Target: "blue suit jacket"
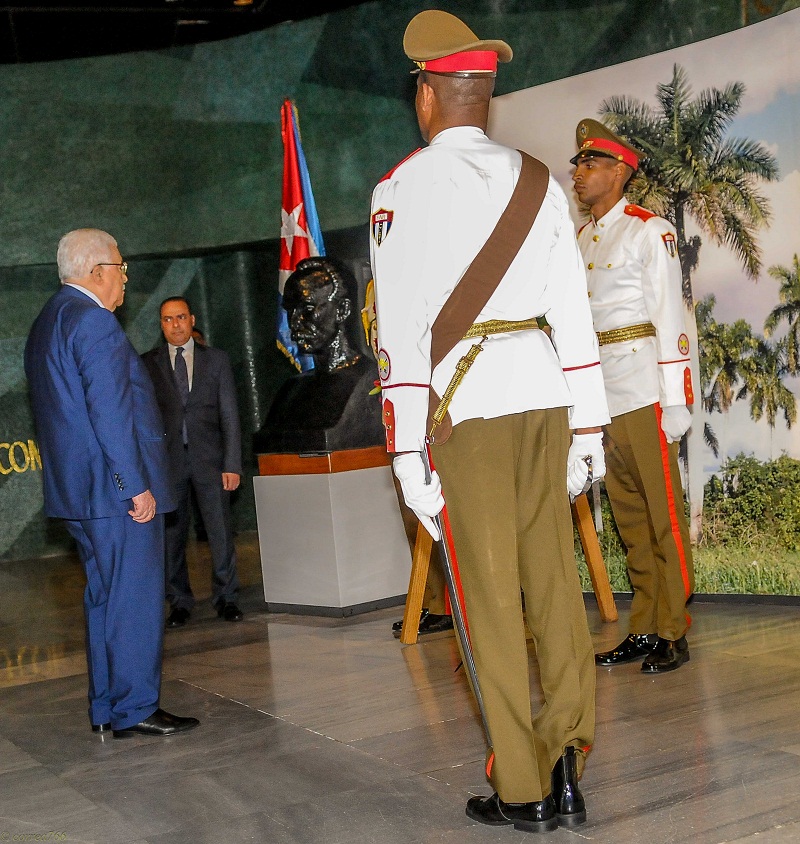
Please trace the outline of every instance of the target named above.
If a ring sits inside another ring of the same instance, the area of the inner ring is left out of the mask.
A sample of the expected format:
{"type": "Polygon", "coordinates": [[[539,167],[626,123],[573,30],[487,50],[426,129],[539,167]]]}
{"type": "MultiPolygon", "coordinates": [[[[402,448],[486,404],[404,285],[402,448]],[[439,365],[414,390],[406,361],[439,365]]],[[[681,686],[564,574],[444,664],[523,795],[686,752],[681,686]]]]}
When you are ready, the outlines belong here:
{"type": "Polygon", "coordinates": [[[165,430],[148,373],[114,315],[77,289],[64,285],[46,304],[33,324],[25,349],[25,367],[42,458],[44,485],[44,512],[49,516],[77,520],[126,515],[131,506],[130,498],[149,489],[156,499],[158,513],[174,510],[168,472],[165,430]]]}

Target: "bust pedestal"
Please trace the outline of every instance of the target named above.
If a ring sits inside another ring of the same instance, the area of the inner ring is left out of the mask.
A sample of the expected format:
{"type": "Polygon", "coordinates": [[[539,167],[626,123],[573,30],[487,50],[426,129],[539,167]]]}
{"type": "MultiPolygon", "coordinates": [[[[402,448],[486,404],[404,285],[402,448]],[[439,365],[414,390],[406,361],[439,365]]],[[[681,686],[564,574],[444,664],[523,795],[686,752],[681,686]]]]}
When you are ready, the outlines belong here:
{"type": "Polygon", "coordinates": [[[254,487],[265,600],[270,611],[342,617],[404,603],[412,562],[384,445],[315,455],[279,454],[259,454],[259,476],[254,478],[254,487]]]}

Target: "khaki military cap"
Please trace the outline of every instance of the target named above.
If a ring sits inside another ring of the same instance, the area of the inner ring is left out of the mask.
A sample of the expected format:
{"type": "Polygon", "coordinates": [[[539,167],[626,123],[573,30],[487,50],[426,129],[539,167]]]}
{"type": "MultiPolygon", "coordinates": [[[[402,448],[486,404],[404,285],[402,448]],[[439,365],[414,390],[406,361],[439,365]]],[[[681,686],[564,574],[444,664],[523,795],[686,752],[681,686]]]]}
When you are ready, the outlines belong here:
{"type": "Polygon", "coordinates": [[[498,62],[509,62],[514,54],[509,45],[502,40],[480,40],[473,31],[456,16],[440,10],[427,10],[416,15],[407,26],[404,36],[403,45],[405,53],[422,70],[439,73],[478,74],[494,73],[498,62]]]}
{"type": "Polygon", "coordinates": [[[580,158],[591,156],[598,156],[609,157],[623,162],[631,167],[634,171],[638,169],[639,163],[645,156],[642,152],[614,133],[607,127],[598,121],[588,118],[580,121],[576,129],[576,141],[578,148],[578,152],[570,161],[574,166],[580,158]]]}

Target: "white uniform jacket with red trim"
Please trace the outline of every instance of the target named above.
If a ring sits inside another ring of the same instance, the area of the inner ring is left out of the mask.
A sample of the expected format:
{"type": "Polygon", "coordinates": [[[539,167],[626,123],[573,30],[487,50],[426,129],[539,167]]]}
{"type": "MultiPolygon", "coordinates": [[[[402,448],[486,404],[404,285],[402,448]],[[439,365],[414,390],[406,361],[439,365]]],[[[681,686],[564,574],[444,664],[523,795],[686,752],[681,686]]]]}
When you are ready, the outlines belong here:
{"type": "Polygon", "coordinates": [[[681,289],[682,279],[675,230],[669,222],[636,205],[630,205],[624,197],[599,220],[592,219],[579,231],[578,240],[585,264],[595,331],[601,332],[649,322],[655,326],[657,336],[602,345],[600,353],[609,406],[612,417],[658,402],[663,406],[692,403],[689,342],[685,322],[687,311],[683,303],[681,289]]]}
{"type": "MultiPolygon", "coordinates": [[[[506,208],[522,167],[519,152],[489,140],[478,127],[454,127],[437,134],[428,147],[407,158],[378,184],[372,196],[371,255],[377,302],[379,362],[389,452],[420,450],[424,445],[430,383],[443,396],[457,363],[476,340],[461,341],[431,374],[431,328],[439,312],[506,208]]],[[[541,329],[491,335],[451,402],[450,413],[454,425],[471,418],[493,418],[534,409],[568,406],[571,428],[601,425],[609,422],[596,337],[593,331],[584,272],[566,199],[558,184],[551,177],[544,202],[528,237],[477,321],[497,319],[519,321],[544,315],[552,328],[552,342],[541,329]]]]}

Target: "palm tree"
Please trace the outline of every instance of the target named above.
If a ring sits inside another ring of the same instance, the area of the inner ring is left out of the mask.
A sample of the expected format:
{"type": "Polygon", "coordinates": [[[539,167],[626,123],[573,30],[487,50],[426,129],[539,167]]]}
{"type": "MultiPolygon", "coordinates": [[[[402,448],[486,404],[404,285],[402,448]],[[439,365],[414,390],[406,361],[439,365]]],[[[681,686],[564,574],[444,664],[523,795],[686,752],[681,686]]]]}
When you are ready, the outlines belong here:
{"type": "MultiPolygon", "coordinates": [[[[691,277],[699,261],[700,236],[686,237],[687,214],[711,241],[729,248],[736,254],[748,276],[757,278],[761,265],[761,254],[756,237],[758,230],[769,223],[770,209],[766,198],[758,192],[759,183],[778,178],[777,161],[764,145],[753,141],[726,137],[727,130],[739,110],[746,87],[741,82],[730,83],[722,89],[710,88],[693,99],[686,72],[675,64],[671,82],[657,85],[658,109],[627,96],[614,96],[601,103],[600,112],[609,126],[644,151],[648,156],[626,192],[630,199],[669,219],[675,225],[682,271],[684,301],[688,310],[687,329],[697,350],[691,277]]],[[[688,437],[689,467],[690,530],[694,543],[700,539],[702,525],[702,442],[699,436],[688,437]]],[[[693,361],[693,378],[700,382],[699,364],[693,361]]],[[[694,413],[704,421],[702,408],[694,413]]]]}
{"type": "MultiPolygon", "coordinates": [[[[753,335],[751,327],[743,318],[731,324],[717,322],[713,315],[717,297],[710,295],[696,303],[695,313],[698,332],[699,344],[703,351],[699,361],[699,368],[701,391],[701,404],[706,414],[728,412],[734,401],[740,398],[745,369],[750,359],[759,349],[759,339],[753,335]]],[[[719,457],[719,442],[707,418],[704,422],[703,437],[715,457],[719,457]]]]}
{"type": "Polygon", "coordinates": [[[770,313],[765,322],[764,330],[767,337],[772,335],[781,322],[786,321],[789,327],[786,337],[786,365],[788,373],[797,374],[800,370],[800,264],[797,253],[793,258],[793,264],[791,269],[780,265],[773,266],[768,269],[769,275],[780,282],[779,303],[770,313]]]}
{"type": "Polygon", "coordinates": [[[782,412],[787,428],[791,427],[797,419],[796,401],[793,393],[786,386],[783,379],[788,372],[787,351],[788,343],[784,339],[773,345],[759,337],[755,351],[743,364],[742,371],[744,385],[736,398],[750,397],[751,416],[756,421],[765,418],[769,426],[774,429],[779,411],[782,412]]]}

